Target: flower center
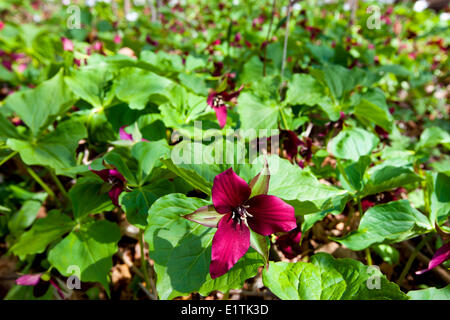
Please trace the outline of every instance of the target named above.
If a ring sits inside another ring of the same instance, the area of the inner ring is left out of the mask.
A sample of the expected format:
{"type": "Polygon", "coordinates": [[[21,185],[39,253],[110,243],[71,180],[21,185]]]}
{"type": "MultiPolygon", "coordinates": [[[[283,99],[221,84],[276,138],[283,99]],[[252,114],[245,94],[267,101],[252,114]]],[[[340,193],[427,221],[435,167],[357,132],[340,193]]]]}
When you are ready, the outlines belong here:
{"type": "Polygon", "coordinates": [[[253,217],[247,210],[249,207],[249,205],[242,205],[232,210],[232,215],[231,217],[236,223],[241,224],[241,220],[242,221],[246,224],[247,224],[247,217],[253,217]]]}
{"type": "Polygon", "coordinates": [[[224,101],[222,95],[219,94],[215,96],[212,103],[213,103],[213,107],[218,107],[224,105],[224,101]]]}
{"type": "Polygon", "coordinates": [[[114,176],[109,176],[108,179],[108,183],[112,185],[114,185],[122,183],[122,182],[123,181],[118,178],[114,176]]]}

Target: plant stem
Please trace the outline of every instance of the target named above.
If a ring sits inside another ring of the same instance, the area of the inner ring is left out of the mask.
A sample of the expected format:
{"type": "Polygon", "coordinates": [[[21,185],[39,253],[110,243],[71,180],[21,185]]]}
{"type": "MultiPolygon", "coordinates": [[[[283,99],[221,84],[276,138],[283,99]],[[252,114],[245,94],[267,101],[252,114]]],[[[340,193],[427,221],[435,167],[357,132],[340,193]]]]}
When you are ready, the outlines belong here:
{"type": "Polygon", "coordinates": [[[370,248],[366,248],[365,250],[367,263],[370,267],[373,264],[371,255],[370,250],[370,248]]]}
{"type": "Polygon", "coordinates": [[[285,128],[285,130],[289,130],[289,127],[286,120],[284,113],[282,109],[279,109],[282,120],[282,122],[285,128]]]}
{"type": "Polygon", "coordinates": [[[289,0],[288,6],[287,9],[287,14],[286,27],[284,41],[283,54],[281,72],[281,81],[283,87],[283,79],[286,61],[287,50],[287,46],[289,33],[289,27],[291,11],[291,8],[293,1],[289,0]]]}
{"type": "Polygon", "coordinates": [[[263,76],[266,76],[266,58],[267,48],[269,37],[270,36],[274,18],[275,11],[276,5],[276,0],[273,0],[272,11],[271,19],[270,22],[269,27],[266,38],[266,43],[264,47],[264,57],[263,62],[264,60],[263,67],[263,76]]]}
{"type": "Polygon", "coordinates": [[[397,279],[397,283],[400,287],[403,282],[404,282],[405,278],[409,271],[411,267],[414,260],[421,249],[430,238],[431,238],[432,234],[431,233],[422,239],[420,243],[416,246],[414,250],[411,254],[398,280],[397,279]]]}
{"type": "Polygon", "coordinates": [[[52,199],[56,199],[54,192],[51,189],[30,167],[27,166],[26,168],[28,173],[32,176],[35,181],[45,190],[52,199]]]}
{"type": "Polygon", "coordinates": [[[67,192],[59,179],[56,175],[53,170],[50,170],[50,174],[52,178],[63,195],[67,200],[69,197],[68,193],[67,192]]]}
{"type": "MultiPolygon", "coordinates": [[[[336,163],[339,171],[348,185],[351,187],[352,185],[349,180],[346,173],[345,174],[344,166],[343,168],[342,164],[338,158],[336,158],[336,163]]],[[[362,215],[362,212],[361,213],[362,215]]]]}
{"type": "Polygon", "coordinates": [[[15,151],[11,153],[10,154],[0,161],[0,166],[1,166],[6,162],[16,155],[19,152],[15,151]]]}
{"type": "Polygon", "coordinates": [[[148,273],[147,264],[144,253],[144,243],[145,245],[144,238],[143,240],[144,235],[142,230],[140,230],[139,241],[141,257],[141,266],[142,272],[144,276],[144,280],[146,285],[147,290],[151,290],[150,282],[148,273]]]}

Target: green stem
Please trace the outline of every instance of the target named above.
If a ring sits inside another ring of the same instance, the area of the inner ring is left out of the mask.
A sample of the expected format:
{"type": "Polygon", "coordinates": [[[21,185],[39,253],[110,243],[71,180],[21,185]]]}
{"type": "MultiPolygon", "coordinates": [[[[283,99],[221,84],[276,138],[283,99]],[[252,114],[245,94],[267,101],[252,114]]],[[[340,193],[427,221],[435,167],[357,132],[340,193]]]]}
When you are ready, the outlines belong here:
{"type": "Polygon", "coordinates": [[[283,125],[285,128],[285,130],[289,130],[289,126],[287,125],[287,121],[285,117],[284,113],[282,109],[279,109],[283,125]]]}
{"type": "Polygon", "coordinates": [[[349,180],[342,164],[338,158],[336,158],[336,163],[339,171],[348,185],[351,187],[352,185],[349,180]]]}
{"type": "Polygon", "coordinates": [[[59,179],[53,171],[54,170],[50,170],[50,174],[52,178],[63,195],[67,200],[69,197],[68,193],[67,192],[62,184],[59,179]]]}
{"type": "Polygon", "coordinates": [[[140,230],[139,241],[141,257],[141,266],[142,272],[144,276],[144,279],[147,290],[151,290],[151,287],[148,273],[147,264],[144,253],[144,241],[143,239],[144,235],[142,230],[140,230]]]}
{"type": "Polygon", "coordinates": [[[6,162],[16,155],[19,152],[15,151],[13,152],[0,161],[0,166],[1,166],[6,162]]]}
{"type": "Polygon", "coordinates": [[[33,178],[48,194],[52,199],[56,199],[54,192],[51,189],[30,167],[26,167],[27,171],[33,178]]]}
{"type": "Polygon", "coordinates": [[[432,235],[431,233],[422,239],[420,243],[416,246],[414,250],[411,254],[397,282],[398,285],[401,286],[412,265],[413,262],[421,249],[427,242],[431,237],[432,235]]]}
{"type": "Polygon", "coordinates": [[[366,248],[365,250],[366,256],[366,258],[368,266],[371,266],[373,264],[371,255],[370,248],[366,248]]]}

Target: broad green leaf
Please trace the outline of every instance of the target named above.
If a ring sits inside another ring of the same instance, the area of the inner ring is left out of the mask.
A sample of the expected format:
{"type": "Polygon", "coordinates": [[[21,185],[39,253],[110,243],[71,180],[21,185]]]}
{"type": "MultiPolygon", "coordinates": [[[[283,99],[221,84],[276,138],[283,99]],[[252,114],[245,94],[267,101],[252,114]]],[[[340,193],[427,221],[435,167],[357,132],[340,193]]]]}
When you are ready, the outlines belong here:
{"type": "Polygon", "coordinates": [[[157,289],[161,299],[169,299],[195,291],[203,295],[207,295],[214,290],[225,292],[231,289],[241,288],[245,280],[256,275],[258,267],[264,264],[262,258],[252,249],[243,257],[235,265],[228,273],[214,280],[210,279],[209,269],[212,239],[215,233],[216,228],[209,228],[183,218],[183,216],[193,212],[199,208],[209,204],[206,200],[195,198],[189,198],[182,194],[170,194],[157,200],[150,208],[148,222],[148,228],[145,233],[145,239],[149,244],[149,255],[155,262],[155,270],[157,274],[157,289]]]}
{"type": "Polygon", "coordinates": [[[157,141],[153,141],[149,142],[143,141],[137,143],[132,146],[131,152],[132,156],[138,161],[138,171],[137,178],[138,182],[143,183],[147,180],[153,168],[161,165],[160,158],[168,155],[170,151],[166,140],[161,140],[157,141]]]}
{"type": "Polygon", "coordinates": [[[360,191],[364,187],[364,183],[363,178],[366,171],[371,162],[369,156],[361,156],[357,162],[352,162],[344,166],[344,171],[347,178],[341,176],[340,171],[339,174],[340,175],[339,179],[341,183],[347,190],[352,191],[360,191]],[[349,185],[348,184],[346,178],[348,179],[349,185]]]}
{"type": "Polygon", "coordinates": [[[270,262],[269,268],[263,271],[263,282],[275,295],[284,300],[322,300],[339,299],[347,287],[342,276],[334,270],[329,270],[322,268],[310,263],[300,262],[295,263],[279,262],[270,262]]]}
{"type": "Polygon", "coordinates": [[[129,103],[129,107],[132,109],[143,110],[153,94],[164,95],[166,89],[172,82],[172,81],[149,71],[143,69],[133,68],[123,68],[115,82],[115,93],[118,98],[123,101],[129,103]]]}
{"type": "Polygon", "coordinates": [[[408,161],[401,159],[389,159],[380,164],[372,167],[368,171],[368,178],[365,182],[365,186],[361,193],[365,196],[401,187],[422,180],[422,178],[414,172],[413,164],[408,161]]]}
{"type": "Polygon", "coordinates": [[[100,108],[108,106],[114,98],[114,92],[111,88],[113,76],[110,70],[108,70],[104,64],[103,66],[85,67],[73,73],[72,75],[65,78],[66,83],[74,93],[84,100],[90,103],[94,108],[100,108]]]}
{"type": "Polygon", "coordinates": [[[4,115],[0,114],[0,141],[2,140],[6,140],[6,138],[23,139],[23,136],[18,132],[14,126],[4,115]]]}
{"type": "Polygon", "coordinates": [[[389,108],[386,102],[385,94],[379,88],[368,91],[360,96],[360,101],[355,107],[354,112],[355,116],[363,120],[367,123],[373,123],[381,127],[387,131],[387,132],[391,132],[392,127],[393,123],[393,118],[389,111],[389,108]]]}
{"type": "Polygon", "coordinates": [[[33,135],[37,136],[40,130],[50,123],[54,121],[55,117],[63,113],[71,107],[74,99],[72,94],[64,82],[62,70],[52,78],[42,83],[32,90],[22,91],[17,92],[9,96],[4,102],[6,107],[15,112],[24,122],[30,129],[33,135]]]}
{"type": "Polygon", "coordinates": [[[34,141],[28,141],[13,139],[8,139],[7,144],[11,149],[19,152],[22,159],[27,165],[35,165],[48,166],[56,170],[56,173],[71,176],[71,174],[67,171],[76,165],[75,158],[75,151],[80,140],[86,136],[86,129],[82,123],[74,120],[68,120],[57,125],[56,129],[48,134],[41,137],[34,141]]]}
{"type": "Polygon", "coordinates": [[[134,185],[138,185],[137,181],[134,174],[132,173],[130,169],[127,165],[124,160],[119,153],[112,151],[114,152],[110,152],[104,157],[104,161],[108,164],[113,165],[123,176],[127,182],[128,183],[134,185]]]}
{"type": "Polygon", "coordinates": [[[332,154],[337,158],[358,161],[360,157],[365,155],[369,155],[372,151],[378,144],[379,140],[377,136],[363,129],[359,128],[352,128],[350,129],[345,129],[332,139],[328,144],[328,152],[332,154]]]}
{"type": "Polygon", "coordinates": [[[450,214],[450,196],[449,192],[450,188],[450,177],[443,173],[432,173],[428,172],[427,187],[429,189],[430,207],[431,212],[430,216],[430,220],[433,225],[436,223],[441,226],[448,218],[450,214]]]}
{"type": "MultiPolygon", "coordinates": [[[[293,165],[287,160],[274,155],[267,157],[271,175],[268,195],[274,195],[282,199],[294,207],[297,215],[304,215],[325,210],[332,206],[330,202],[333,197],[337,197],[349,193],[345,190],[341,190],[333,186],[320,183],[316,177],[311,173],[300,168],[299,166],[293,165]]],[[[255,170],[261,170],[263,158],[258,158],[259,165],[255,166],[255,170]]]]}
{"type": "Polygon", "coordinates": [[[447,287],[439,288],[441,289],[431,287],[426,289],[416,290],[409,291],[407,295],[413,300],[450,300],[450,285],[445,286],[447,287]]]}
{"type": "Polygon", "coordinates": [[[41,202],[33,200],[26,200],[23,204],[19,211],[15,213],[11,217],[8,222],[8,227],[11,233],[17,235],[20,231],[25,229],[29,227],[33,223],[37,216],[38,212],[41,207],[41,202]]]}
{"type": "Polygon", "coordinates": [[[339,117],[339,107],[334,105],[331,99],[327,96],[325,87],[316,79],[310,75],[306,74],[294,74],[292,81],[290,83],[286,96],[286,103],[293,105],[295,104],[312,106],[317,105],[324,110],[332,121],[336,121],[339,117]]]}
{"type": "Polygon", "coordinates": [[[338,272],[343,278],[346,284],[346,288],[339,300],[407,300],[408,298],[395,283],[388,281],[384,275],[379,270],[376,266],[367,266],[356,260],[350,259],[334,259],[331,255],[324,253],[319,253],[311,257],[311,263],[325,270],[333,270],[338,272]]]}
{"type": "Polygon", "coordinates": [[[11,247],[11,251],[16,255],[22,257],[31,254],[41,253],[45,251],[46,247],[52,242],[73,228],[75,224],[68,216],[56,211],[51,210],[45,218],[39,219],[35,222],[30,230],[22,234],[18,242],[11,247]]]}
{"type": "Polygon", "coordinates": [[[120,238],[120,229],[116,224],[105,220],[101,220],[95,222],[91,221],[87,225],[83,225],[80,230],[73,231],[66,237],[49,251],[48,258],[49,262],[64,276],[71,276],[73,271],[73,266],[80,268],[80,280],[86,282],[86,281],[99,282],[103,285],[109,296],[110,294],[108,279],[110,270],[112,267],[112,256],[117,252],[118,248],[117,243],[120,238]]]}
{"type": "Polygon", "coordinates": [[[357,231],[351,233],[343,238],[334,239],[352,250],[362,250],[374,244],[387,243],[397,243],[430,231],[435,228],[430,223],[427,217],[417,210],[411,207],[410,203],[405,200],[399,200],[375,206],[366,211],[361,220],[357,231]]]}
{"type": "Polygon", "coordinates": [[[102,188],[104,184],[102,180],[95,178],[80,178],[77,182],[69,191],[69,196],[72,203],[74,218],[76,219],[80,219],[89,214],[99,213],[110,210],[114,207],[107,192],[103,192],[102,188]]]}
{"type": "Polygon", "coordinates": [[[440,144],[444,145],[448,149],[450,149],[450,134],[442,129],[434,126],[435,127],[430,127],[425,129],[421,134],[420,139],[416,146],[416,150],[427,148],[431,148],[436,146],[440,144]]]}
{"type": "Polygon", "coordinates": [[[144,228],[147,226],[148,214],[151,205],[160,197],[175,191],[176,189],[173,182],[163,179],[165,180],[153,181],[147,185],[135,188],[130,192],[124,192],[119,201],[123,210],[125,211],[128,222],[140,228],[144,228]]]}
{"type": "MultiPolygon", "coordinates": [[[[237,109],[240,116],[241,126],[241,130],[254,129],[256,130],[261,129],[274,129],[278,128],[278,124],[279,108],[274,105],[269,101],[265,103],[261,101],[256,97],[250,93],[244,92],[239,95],[237,109]]],[[[249,135],[248,139],[252,139],[256,137],[256,131],[254,135],[249,135]]]]}

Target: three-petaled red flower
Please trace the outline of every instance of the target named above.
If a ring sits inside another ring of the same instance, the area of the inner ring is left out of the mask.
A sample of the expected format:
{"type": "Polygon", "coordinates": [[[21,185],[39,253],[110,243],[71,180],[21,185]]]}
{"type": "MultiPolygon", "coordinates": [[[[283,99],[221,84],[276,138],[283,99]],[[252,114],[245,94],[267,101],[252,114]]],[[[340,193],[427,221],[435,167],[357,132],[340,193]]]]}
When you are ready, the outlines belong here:
{"type": "Polygon", "coordinates": [[[119,206],[118,198],[120,194],[124,191],[125,187],[126,181],[122,174],[118,170],[114,169],[93,170],[90,168],[91,171],[96,174],[104,181],[108,183],[111,187],[108,193],[110,198],[115,206],[119,206]]]}
{"type": "Polygon", "coordinates": [[[255,232],[263,236],[267,236],[277,232],[289,231],[297,227],[294,208],[276,196],[267,195],[269,179],[268,167],[266,175],[259,174],[248,184],[230,168],[215,177],[212,189],[212,199],[213,205],[202,207],[184,218],[209,227],[217,227],[217,231],[214,236],[212,242],[210,273],[212,279],[222,276],[230,270],[233,266],[248,250],[250,246],[255,247],[251,241],[251,232],[255,232]]]}
{"type": "Polygon", "coordinates": [[[225,91],[220,92],[212,91],[209,95],[207,99],[207,103],[210,107],[214,109],[218,121],[221,128],[225,127],[227,116],[227,106],[225,103],[230,101],[235,98],[239,96],[240,93],[244,86],[243,85],[237,90],[229,93],[225,91]]]}

